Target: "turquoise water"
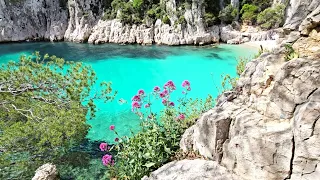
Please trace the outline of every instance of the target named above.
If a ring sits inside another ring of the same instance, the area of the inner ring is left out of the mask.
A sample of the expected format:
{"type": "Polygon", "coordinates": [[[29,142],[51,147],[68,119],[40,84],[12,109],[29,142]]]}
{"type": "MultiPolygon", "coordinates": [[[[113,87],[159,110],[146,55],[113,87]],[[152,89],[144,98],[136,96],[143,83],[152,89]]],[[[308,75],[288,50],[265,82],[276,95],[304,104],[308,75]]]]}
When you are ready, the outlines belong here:
{"type": "MultiPolygon", "coordinates": [[[[21,54],[29,55],[35,51],[39,51],[43,54],[46,53],[67,59],[65,60],[81,61],[88,65],[91,65],[97,73],[98,81],[111,81],[113,89],[119,91],[115,101],[105,104],[97,101],[98,111],[95,118],[87,121],[92,127],[87,136],[91,140],[112,142],[114,138],[114,134],[108,130],[110,125],[115,125],[118,132],[122,135],[130,135],[130,129],[137,130],[139,122],[139,119],[131,111],[131,97],[136,94],[139,89],[143,89],[147,92],[151,92],[154,86],[158,85],[163,88],[163,84],[169,80],[175,81],[177,88],[180,87],[182,80],[190,80],[192,89],[189,97],[196,98],[206,98],[208,94],[217,96],[218,92],[216,86],[219,86],[221,81],[220,74],[228,74],[235,76],[236,59],[240,56],[247,57],[255,53],[257,49],[248,48],[243,46],[227,45],[219,45],[218,47],[208,46],[204,47],[182,46],[178,47],[162,46],[147,46],[127,45],[123,46],[114,44],[96,45],[68,43],[63,42],[59,43],[46,43],[28,43],[6,44],[0,44],[0,63],[4,63],[10,60],[17,60],[21,54]],[[120,105],[118,101],[121,98],[128,100],[127,104],[120,105]]],[[[175,97],[180,94],[182,89],[178,88],[175,97]]]]}

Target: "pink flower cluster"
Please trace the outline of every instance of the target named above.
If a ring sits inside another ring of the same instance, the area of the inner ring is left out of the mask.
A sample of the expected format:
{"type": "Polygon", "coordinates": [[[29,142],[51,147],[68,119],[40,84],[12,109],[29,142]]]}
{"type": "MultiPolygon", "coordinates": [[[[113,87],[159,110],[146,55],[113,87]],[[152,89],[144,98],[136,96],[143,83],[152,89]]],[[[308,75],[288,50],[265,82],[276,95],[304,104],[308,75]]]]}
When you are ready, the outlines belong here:
{"type": "MultiPolygon", "coordinates": [[[[182,87],[184,87],[187,91],[191,91],[190,82],[188,80],[184,80],[182,83],[182,87]]],[[[181,92],[184,94],[186,94],[186,91],[181,92]]]]}
{"type": "Polygon", "coordinates": [[[106,143],[101,143],[99,147],[101,151],[107,151],[108,149],[108,144],[106,143]]]}
{"type": "Polygon", "coordinates": [[[180,114],[177,119],[180,120],[184,120],[185,119],[185,115],[184,114],[180,114]]]}
{"type": "Polygon", "coordinates": [[[140,109],[142,104],[142,101],[141,103],[143,96],[144,98],[145,93],[144,90],[140,89],[140,91],[139,89],[137,95],[134,95],[132,98],[132,102],[131,107],[132,105],[132,111],[134,111],[136,109],[140,109]]]}
{"type": "Polygon", "coordinates": [[[112,155],[107,154],[102,157],[102,162],[104,166],[108,166],[109,165],[113,166],[114,165],[114,161],[112,159],[112,155]]]}

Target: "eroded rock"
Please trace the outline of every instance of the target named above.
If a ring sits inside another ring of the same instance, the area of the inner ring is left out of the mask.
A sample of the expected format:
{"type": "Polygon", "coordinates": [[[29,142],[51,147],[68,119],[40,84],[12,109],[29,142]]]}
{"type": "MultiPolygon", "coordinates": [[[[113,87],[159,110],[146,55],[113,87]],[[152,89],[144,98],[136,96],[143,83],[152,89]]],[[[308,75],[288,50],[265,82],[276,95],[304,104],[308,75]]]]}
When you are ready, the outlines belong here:
{"type": "Polygon", "coordinates": [[[174,180],[172,179],[179,180],[229,180],[238,179],[233,177],[232,176],[225,168],[219,165],[217,162],[197,159],[193,160],[184,160],[171,162],[163,166],[157,170],[152,173],[151,173],[150,177],[145,177],[141,179],[143,180],[174,180]]]}
{"type": "Polygon", "coordinates": [[[58,180],[59,178],[58,179],[58,174],[56,166],[52,164],[48,163],[46,164],[45,164],[40,167],[36,170],[36,174],[35,175],[32,179],[33,180],[58,180]]]}

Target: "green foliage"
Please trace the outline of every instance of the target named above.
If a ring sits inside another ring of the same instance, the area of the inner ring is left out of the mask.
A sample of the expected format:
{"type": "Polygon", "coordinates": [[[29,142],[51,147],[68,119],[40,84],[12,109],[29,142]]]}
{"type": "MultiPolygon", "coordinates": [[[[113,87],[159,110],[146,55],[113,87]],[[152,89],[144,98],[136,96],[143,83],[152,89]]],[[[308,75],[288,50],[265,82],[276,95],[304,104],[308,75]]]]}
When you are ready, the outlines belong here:
{"type": "Polygon", "coordinates": [[[222,94],[222,93],[231,89],[235,88],[237,83],[238,77],[232,77],[228,74],[224,75],[221,75],[222,80],[221,83],[221,90],[219,89],[220,94],[222,94]]]}
{"type": "Polygon", "coordinates": [[[133,0],[133,7],[137,9],[140,9],[142,6],[144,2],[144,0],[133,0]]]}
{"type": "Polygon", "coordinates": [[[273,2],[273,0],[242,0],[241,3],[243,5],[247,4],[251,4],[256,6],[259,7],[259,11],[262,11],[267,8],[271,6],[273,2]]]}
{"type": "Polygon", "coordinates": [[[96,81],[96,75],[92,68],[81,63],[66,62],[62,59],[55,56],[46,55],[42,57],[37,53],[32,57],[28,57],[22,56],[19,61],[0,66],[0,166],[1,171],[0,177],[8,172],[13,176],[20,173],[19,177],[29,176],[24,173],[29,172],[33,173],[36,166],[49,160],[53,160],[69,150],[73,146],[83,140],[89,127],[86,123],[86,116],[94,117],[95,109],[94,100],[102,100],[107,101],[112,99],[110,83],[101,82],[101,90],[96,92],[92,91],[92,87],[96,81]]]}
{"type": "Polygon", "coordinates": [[[291,44],[285,44],[285,60],[288,61],[289,61],[295,58],[299,58],[299,53],[294,50],[291,44]]]}
{"type": "Polygon", "coordinates": [[[244,21],[255,22],[257,14],[257,12],[259,8],[257,6],[249,4],[244,4],[242,7],[241,11],[240,12],[242,15],[241,19],[244,21]]]}
{"type": "Polygon", "coordinates": [[[205,13],[204,17],[206,24],[208,27],[212,26],[216,23],[217,23],[218,18],[212,13],[205,13]]]}
{"type": "Polygon", "coordinates": [[[230,4],[229,5],[220,11],[219,15],[219,19],[222,21],[226,23],[230,23],[234,20],[238,13],[238,10],[235,8],[230,4]]]}
{"type": "Polygon", "coordinates": [[[260,24],[262,28],[267,29],[280,27],[283,23],[285,10],[285,6],[282,4],[278,4],[277,6],[273,8],[271,7],[266,9],[260,13],[258,14],[257,19],[258,24],[260,24]]]}
{"type": "Polygon", "coordinates": [[[184,16],[180,16],[176,22],[175,23],[175,24],[179,24],[184,25],[187,23],[185,17],[184,16]]]}
{"type": "MultiPolygon", "coordinates": [[[[162,110],[159,117],[151,111],[151,107],[146,109],[140,108],[135,109],[135,113],[143,119],[141,123],[141,131],[136,134],[132,134],[132,137],[121,137],[115,130],[115,133],[119,136],[120,142],[111,148],[110,152],[114,154],[115,154],[115,162],[114,166],[108,166],[109,179],[115,178],[120,180],[125,179],[139,179],[168,162],[176,153],[179,149],[180,140],[182,135],[187,128],[194,124],[196,118],[198,118],[200,114],[207,111],[213,107],[213,98],[210,96],[204,101],[197,99],[194,100],[187,98],[187,94],[184,94],[184,97],[180,98],[178,107],[169,105],[170,99],[171,89],[168,96],[165,97],[169,103],[164,103],[165,107],[163,111],[162,110]],[[113,150],[117,151],[113,153],[113,150]]],[[[156,102],[151,102],[150,99],[158,100],[159,98],[157,93],[152,93],[150,96],[139,96],[143,99],[140,101],[151,105],[156,102]]]]}
{"type": "Polygon", "coordinates": [[[166,14],[162,19],[162,21],[163,23],[171,25],[171,22],[168,16],[166,14]]]}
{"type": "Polygon", "coordinates": [[[236,69],[237,77],[231,77],[229,74],[221,75],[222,80],[221,83],[221,89],[217,87],[219,92],[222,93],[231,89],[235,88],[238,80],[238,77],[244,72],[246,65],[250,60],[251,59],[247,58],[240,57],[237,61],[236,69]]]}
{"type": "Polygon", "coordinates": [[[237,61],[236,71],[238,76],[239,76],[243,73],[241,72],[244,72],[246,65],[249,61],[249,59],[247,58],[240,57],[237,61]]]}

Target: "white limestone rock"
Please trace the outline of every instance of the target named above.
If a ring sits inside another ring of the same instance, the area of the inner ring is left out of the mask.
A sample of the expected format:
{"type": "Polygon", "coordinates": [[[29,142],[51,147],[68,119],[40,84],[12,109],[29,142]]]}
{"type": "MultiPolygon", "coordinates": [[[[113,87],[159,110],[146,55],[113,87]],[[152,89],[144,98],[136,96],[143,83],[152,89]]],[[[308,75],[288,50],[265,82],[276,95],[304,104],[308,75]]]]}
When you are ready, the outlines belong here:
{"type": "Polygon", "coordinates": [[[32,179],[33,180],[58,180],[59,178],[58,179],[58,174],[56,166],[52,164],[48,163],[46,164],[45,164],[40,167],[36,170],[36,174],[35,175],[32,179]]]}
{"type": "Polygon", "coordinates": [[[163,166],[157,170],[151,173],[150,177],[145,176],[141,179],[144,180],[174,180],[172,179],[179,180],[231,180],[236,179],[230,174],[228,172],[224,167],[220,166],[217,162],[197,159],[193,160],[184,160],[171,162],[163,166]]]}

